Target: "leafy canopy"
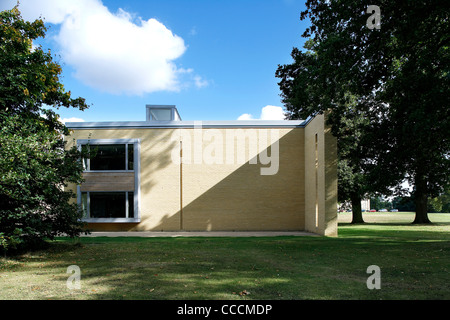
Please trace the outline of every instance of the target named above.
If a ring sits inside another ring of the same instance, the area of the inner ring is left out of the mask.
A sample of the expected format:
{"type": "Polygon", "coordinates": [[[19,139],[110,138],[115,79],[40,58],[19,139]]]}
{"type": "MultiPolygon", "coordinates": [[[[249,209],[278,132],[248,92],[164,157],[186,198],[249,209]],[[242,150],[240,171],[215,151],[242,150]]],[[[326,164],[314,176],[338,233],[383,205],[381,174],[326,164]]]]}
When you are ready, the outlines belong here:
{"type": "Polygon", "coordinates": [[[83,231],[83,224],[80,220],[81,213],[77,205],[70,202],[74,196],[73,192],[64,190],[67,183],[80,183],[82,179],[81,153],[74,147],[66,150],[66,143],[63,138],[69,131],[52,108],[71,107],[83,110],[88,107],[83,98],[72,98],[70,92],[66,92],[60,81],[61,67],[53,60],[50,52],[44,52],[41,47],[33,47],[33,40],[45,36],[46,29],[42,19],[31,22],[23,20],[17,7],[0,13],[0,122],[1,126],[0,139],[0,250],[24,247],[40,243],[47,238],[51,239],[60,233],[75,237],[83,231]]]}
{"type": "Polygon", "coordinates": [[[339,145],[354,155],[363,154],[361,163],[354,162],[350,166],[363,174],[370,187],[381,192],[389,192],[388,187],[396,187],[401,192],[399,185],[405,178],[414,188],[413,196],[416,203],[417,222],[427,222],[426,211],[426,198],[440,195],[449,182],[450,170],[450,89],[449,62],[450,20],[447,2],[442,0],[400,1],[381,0],[376,3],[381,11],[380,29],[368,28],[371,13],[366,11],[373,3],[367,0],[356,1],[350,0],[324,1],[308,0],[306,4],[307,9],[301,13],[301,19],[310,19],[311,25],[303,34],[308,40],[303,51],[298,49],[292,50],[293,64],[279,67],[276,74],[281,80],[279,84],[283,101],[291,117],[303,117],[331,109],[329,120],[334,134],[348,142],[339,145]],[[351,129],[349,122],[363,124],[358,132],[351,129]]]}

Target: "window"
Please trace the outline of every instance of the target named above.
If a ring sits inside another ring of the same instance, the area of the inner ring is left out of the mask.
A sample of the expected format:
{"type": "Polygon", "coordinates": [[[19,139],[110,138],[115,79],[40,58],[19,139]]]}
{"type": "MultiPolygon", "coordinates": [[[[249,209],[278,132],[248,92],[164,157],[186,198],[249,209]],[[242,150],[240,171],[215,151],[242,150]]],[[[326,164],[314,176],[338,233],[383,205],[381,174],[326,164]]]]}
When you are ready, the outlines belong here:
{"type": "Polygon", "coordinates": [[[97,223],[109,222],[120,223],[131,223],[140,222],[140,211],[139,207],[140,191],[140,139],[78,139],[77,143],[80,150],[84,150],[90,152],[90,157],[83,160],[85,181],[77,187],[77,202],[81,207],[84,213],[83,221],[97,223]]]}
{"type": "Polygon", "coordinates": [[[150,120],[160,120],[158,121],[165,120],[172,120],[172,110],[167,108],[162,108],[156,109],[156,108],[150,110],[150,116],[151,116],[150,120]]]}
{"type": "Polygon", "coordinates": [[[82,160],[86,171],[104,171],[127,170],[134,170],[134,144],[87,144],[82,146],[83,150],[91,152],[91,157],[82,160]]]}
{"type": "Polygon", "coordinates": [[[147,111],[146,116],[146,120],[149,121],[181,121],[181,118],[175,106],[171,105],[147,105],[146,108],[147,111]]]}
{"type": "Polygon", "coordinates": [[[82,192],[81,199],[82,197],[82,208],[84,212],[84,217],[87,218],[134,218],[134,192],[129,191],[127,192],[82,192]]]}

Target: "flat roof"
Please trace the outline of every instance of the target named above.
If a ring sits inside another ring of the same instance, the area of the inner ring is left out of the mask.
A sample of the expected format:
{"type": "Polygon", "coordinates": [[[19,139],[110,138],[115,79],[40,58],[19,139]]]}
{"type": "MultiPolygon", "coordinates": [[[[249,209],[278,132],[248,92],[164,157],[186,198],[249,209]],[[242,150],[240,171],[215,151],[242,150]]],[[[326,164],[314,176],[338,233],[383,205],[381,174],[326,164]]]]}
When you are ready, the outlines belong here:
{"type": "Polygon", "coordinates": [[[76,129],[80,130],[85,129],[130,129],[159,128],[227,128],[287,128],[304,127],[310,121],[309,117],[307,120],[242,120],[220,121],[141,121],[119,122],[67,122],[66,126],[71,129],[76,129]]]}

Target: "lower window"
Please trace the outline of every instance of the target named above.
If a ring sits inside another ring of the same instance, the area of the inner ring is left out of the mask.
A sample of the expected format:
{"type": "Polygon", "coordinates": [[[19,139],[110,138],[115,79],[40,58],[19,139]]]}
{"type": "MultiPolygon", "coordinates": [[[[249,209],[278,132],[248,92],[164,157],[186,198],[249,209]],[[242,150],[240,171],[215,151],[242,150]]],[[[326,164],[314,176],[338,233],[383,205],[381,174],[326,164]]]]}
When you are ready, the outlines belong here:
{"type": "Polygon", "coordinates": [[[98,218],[134,218],[134,192],[130,191],[126,192],[82,192],[81,196],[82,208],[84,212],[84,217],[93,219],[98,218]]]}

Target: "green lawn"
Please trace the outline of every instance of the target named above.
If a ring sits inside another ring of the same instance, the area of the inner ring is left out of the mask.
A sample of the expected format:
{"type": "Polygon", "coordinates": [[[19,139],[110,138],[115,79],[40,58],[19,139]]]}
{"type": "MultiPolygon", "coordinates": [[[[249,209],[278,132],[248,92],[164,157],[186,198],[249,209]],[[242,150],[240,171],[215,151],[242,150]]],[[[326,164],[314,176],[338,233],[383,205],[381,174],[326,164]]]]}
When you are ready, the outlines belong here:
{"type": "Polygon", "coordinates": [[[368,223],[364,225],[350,225],[350,213],[340,213],[339,238],[316,237],[230,238],[141,238],[136,237],[118,238],[82,238],[77,242],[62,238],[53,243],[48,250],[29,253],[13,258],[0,258],[0,299],[239,299],[450,299],[450,214],[429,214],[432,226],[412,225],[413,213],[366,213],[364,217],[368,223]],[[65,284],[69,276],[66,272],[69,265],[78,265],[81,271],[81,289],[69,290],[65,284]],[[366,283],[369,276],[366,272],[369,265],[378,265],[381,271],[381,289],[368,290],[366,283]]]}

